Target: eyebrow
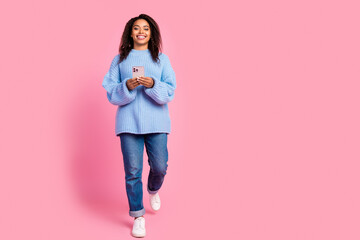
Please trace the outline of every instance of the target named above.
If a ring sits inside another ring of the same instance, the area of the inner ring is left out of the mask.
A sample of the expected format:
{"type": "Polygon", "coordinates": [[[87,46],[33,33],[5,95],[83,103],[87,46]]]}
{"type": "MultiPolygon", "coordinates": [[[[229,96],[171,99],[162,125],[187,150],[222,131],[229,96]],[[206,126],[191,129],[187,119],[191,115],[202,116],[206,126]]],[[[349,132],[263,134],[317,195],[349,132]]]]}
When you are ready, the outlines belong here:
{"type": "MultiPolygon", "coordinates": [[[[148,25],[144,25],[144,27],[150,27],[148,25]]],[[[141,27],[138,25],[134,25],[134,27],[137,26],[141,27]]]]}

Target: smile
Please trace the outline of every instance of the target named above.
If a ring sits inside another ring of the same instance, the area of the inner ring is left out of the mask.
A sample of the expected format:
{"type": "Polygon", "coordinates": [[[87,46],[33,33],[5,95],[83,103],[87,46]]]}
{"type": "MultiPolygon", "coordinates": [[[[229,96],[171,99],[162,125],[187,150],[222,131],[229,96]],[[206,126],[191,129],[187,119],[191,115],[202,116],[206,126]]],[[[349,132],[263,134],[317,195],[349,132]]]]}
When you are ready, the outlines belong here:
{"type": "Polygon", "coordinates": [[[137,38],[141,40],[145,39],[147,37],[143,35],[137,35],[137,38]]]}

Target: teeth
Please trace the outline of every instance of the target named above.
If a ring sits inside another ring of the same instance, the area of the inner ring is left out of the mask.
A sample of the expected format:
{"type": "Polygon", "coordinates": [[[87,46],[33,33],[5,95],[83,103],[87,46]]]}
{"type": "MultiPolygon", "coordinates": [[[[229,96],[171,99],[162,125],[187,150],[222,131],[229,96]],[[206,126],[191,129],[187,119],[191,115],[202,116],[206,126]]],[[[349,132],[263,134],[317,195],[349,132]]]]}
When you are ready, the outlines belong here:
{"type": "Polygon", "coordinates": [[[139,38],[144,39],[146,37],[144,36],[136,36],[139,38]]]}

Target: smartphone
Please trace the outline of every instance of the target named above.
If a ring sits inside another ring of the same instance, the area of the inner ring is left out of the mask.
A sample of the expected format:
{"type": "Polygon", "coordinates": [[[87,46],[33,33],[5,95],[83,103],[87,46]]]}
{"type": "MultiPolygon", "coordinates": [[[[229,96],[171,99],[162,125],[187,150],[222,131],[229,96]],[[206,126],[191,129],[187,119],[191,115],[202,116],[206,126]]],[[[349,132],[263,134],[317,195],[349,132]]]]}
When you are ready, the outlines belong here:
{"type": "Polygon", "coordinates": [[[144,67],[145,66],[133,66],[132,69],[132,75],[133,79],[135,77],[145,76],[144,67]]]}

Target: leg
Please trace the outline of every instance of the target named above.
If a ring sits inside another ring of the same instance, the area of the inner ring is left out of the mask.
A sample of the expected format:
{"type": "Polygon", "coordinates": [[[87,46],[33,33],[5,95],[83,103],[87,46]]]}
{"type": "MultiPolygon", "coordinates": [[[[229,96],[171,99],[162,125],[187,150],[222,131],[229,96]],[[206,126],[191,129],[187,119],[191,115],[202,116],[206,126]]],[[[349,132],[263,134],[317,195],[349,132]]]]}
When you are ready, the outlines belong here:
{"type": "Polygon", "coordinates": [[[167,163],[168,161],[167,138],[167,133],[153,133],[151,134],[145,134],[145,142],[146,150],[148,157],[148,161],[150,168],[148,179],[147,189],[149,193],[154,194],[160,189],[163,183],[166,173],[168,165],[167,163]]]}
{"type": "Polygon", "coordinates": [[[123,157],[125,173],[126,189],[129,206],[130,208],[129,215],[133,217],[137,217],[141,216],[145,214],[145,209],[143,205],[143,190],[142,179],[143,161],[144,139],[144,135],[139,135],[128,133],[120,133],[121,147],[123,157]]]}

